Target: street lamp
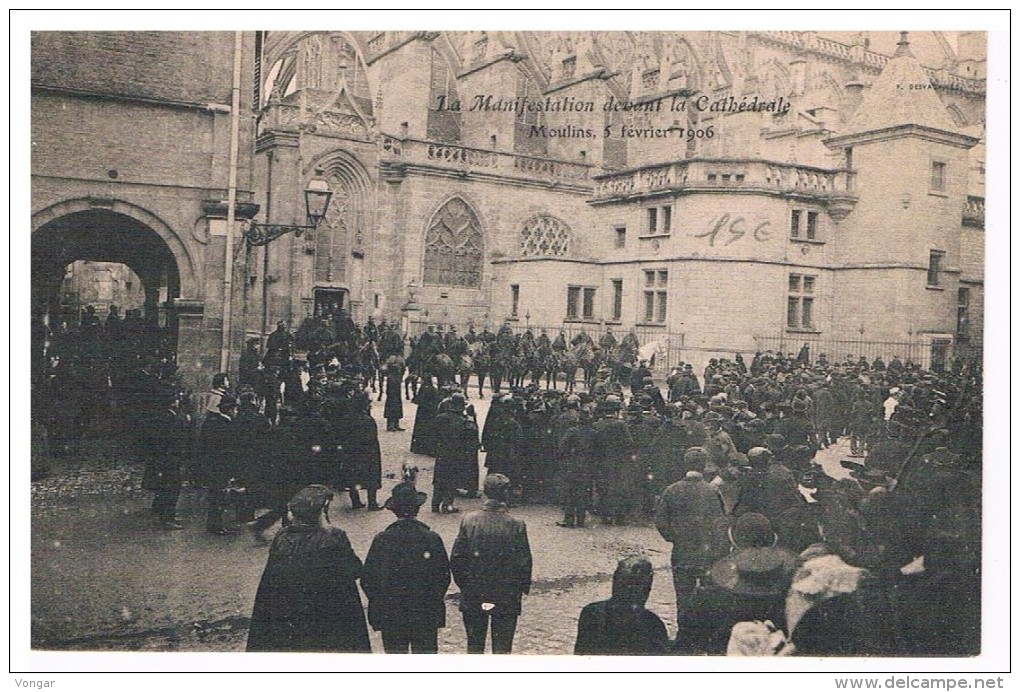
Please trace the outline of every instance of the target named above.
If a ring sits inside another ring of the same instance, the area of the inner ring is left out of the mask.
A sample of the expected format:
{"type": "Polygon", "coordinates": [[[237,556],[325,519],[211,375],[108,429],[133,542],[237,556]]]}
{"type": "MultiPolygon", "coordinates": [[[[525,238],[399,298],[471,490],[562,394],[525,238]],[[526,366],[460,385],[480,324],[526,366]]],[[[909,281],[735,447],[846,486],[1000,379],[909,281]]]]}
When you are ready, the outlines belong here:
{"type": "Polygon", "coordinates": [[[307,230],[314,230],[325,216],[333,194],[321,170],[317,170],[304,192],[308,225],[266,224],[251,223],[249,229],[243,234],[249,246],[260,246],[265,245],[286,234],[292,232],[299,237],[307,230]]]}

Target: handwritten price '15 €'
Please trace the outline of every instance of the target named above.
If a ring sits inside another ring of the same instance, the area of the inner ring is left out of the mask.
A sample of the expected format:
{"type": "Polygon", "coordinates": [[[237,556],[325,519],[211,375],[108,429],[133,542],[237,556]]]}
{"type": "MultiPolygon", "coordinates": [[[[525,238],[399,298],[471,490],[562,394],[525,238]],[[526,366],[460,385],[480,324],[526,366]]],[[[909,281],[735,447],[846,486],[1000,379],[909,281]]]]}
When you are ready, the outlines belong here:
{"type": "MultiPolygon", "coordinates": [[[[744,218],[739,216],[731,219],[729,213],[725,213],[713,221],[708,230],[693,235],[697,238],[708,238],[710,246],[714,247],[718,238],[722,246],[727,246],[743,238],[747,235],[749,224],[744,218]]],[[[771,238],[770,221],[763,221],[755,225],[751,233],[756,242],[766,242],[771,238]]]]}

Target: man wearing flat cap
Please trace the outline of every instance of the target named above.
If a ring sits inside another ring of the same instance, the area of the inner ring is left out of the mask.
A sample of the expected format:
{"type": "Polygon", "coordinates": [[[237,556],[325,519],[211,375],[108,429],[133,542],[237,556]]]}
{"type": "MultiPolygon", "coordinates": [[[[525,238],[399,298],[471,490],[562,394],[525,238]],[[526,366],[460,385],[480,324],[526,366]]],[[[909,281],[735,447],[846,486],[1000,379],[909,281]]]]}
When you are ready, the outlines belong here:
{"type": "Polygon", "coordinates": [[[444,598],[450,582],[449,560],[442,538],[416,517],[427,496],[408,481],[396,485],[384,506],[395,514],[397,519],[374,538],[366,558],[361,585],[369,600],[368,613],[369,624],[382,634],[385,653],[438,653],[438,629],[446,626],[444,598]]]}
{"type": "Polygon", "coordinates": [[[470,513],[464,517],[451,552],[450,561],[453,578],[461,590],[461,609],[467,635],[468,653],[484,653],[486,638],[491,626],[492,654],[510,654],[523,595],[529,593],[532,580],[532,556],[525,522],[510,515],[507,505],[511,486],[510,479],[501,474],[489,474],[484,481],[484,491],[487,498],[481,509],[470,513]]]}

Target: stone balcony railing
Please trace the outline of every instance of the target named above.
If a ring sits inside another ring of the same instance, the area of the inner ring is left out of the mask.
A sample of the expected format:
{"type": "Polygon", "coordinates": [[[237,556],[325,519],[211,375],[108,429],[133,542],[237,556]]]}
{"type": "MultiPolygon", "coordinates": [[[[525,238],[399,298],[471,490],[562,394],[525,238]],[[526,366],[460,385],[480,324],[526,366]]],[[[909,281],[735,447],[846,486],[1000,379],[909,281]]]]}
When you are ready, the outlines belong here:
{"type": "Polygon", "coordinates": [[[965,226],[979,228],[984,228],[985,212],[985,198],[976,196],[968,196],[964,203],[962,213],[962,225],[965,226]]]}
{"type": "Polygon", "coordinates": [[[381,157],[385,168],[398,172],[402,168],[413,165],[449,170],[461,174],[482,173],[550,184],[560,183],[566,185],[583,187],[590,191],[593,167],[585,164],[519,154],[474,148],[461,145],[383,136],[381,142],[381,157]]]}
{"type": "Polygon", "coordinates": [[[596,177],[595,202],[607,202],[640,197],[657,192],[711,192],[728,190],[782,195],[795,197],[814,198],[820,201],[856,201],[855,172],[846,170],[833,170],[762,160],[716,159],[689,159],[596,177]]]}

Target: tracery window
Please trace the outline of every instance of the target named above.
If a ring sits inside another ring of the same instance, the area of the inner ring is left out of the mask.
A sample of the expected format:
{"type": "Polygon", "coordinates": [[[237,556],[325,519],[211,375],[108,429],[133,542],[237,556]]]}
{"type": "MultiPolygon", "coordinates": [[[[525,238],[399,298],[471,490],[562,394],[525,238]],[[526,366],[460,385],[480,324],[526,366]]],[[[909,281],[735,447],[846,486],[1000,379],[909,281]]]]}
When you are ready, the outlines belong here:
{"type": "Polygon", "coordinates": [[[520,255],[525,256],[551,256],[558,257],[567,255],[570,248],[570,230],[564,223],[554,217],[546,216],[538,216],[527,222],[522,230],[520,240],[520,255]]]}
{"type": "Polygon", "coordinates": [[[480,224],[475,214],[461,198],[454,198],[445,204],[434,217],[426,234],[424,266],[424,282],[429,285],[474,288],[480,288],[484,250],[484,240],[480,224]]]}

